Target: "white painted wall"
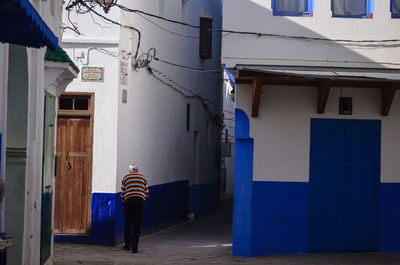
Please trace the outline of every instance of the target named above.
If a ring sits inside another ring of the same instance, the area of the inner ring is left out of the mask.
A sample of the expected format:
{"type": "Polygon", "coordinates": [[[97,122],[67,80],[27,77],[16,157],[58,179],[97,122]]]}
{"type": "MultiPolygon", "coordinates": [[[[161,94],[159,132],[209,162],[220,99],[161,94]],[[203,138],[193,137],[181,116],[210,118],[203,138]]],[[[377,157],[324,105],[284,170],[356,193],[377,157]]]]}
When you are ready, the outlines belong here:
{"type": "MultiPolygon", "coordinates": [[[[271,0],[224,0],[223,29],[309,37],[317,38],[340,39],[363,40],[400,39],[400,19],[391,19],[390,6],[390,0],[375,1],[374,19],[332,18],[330,1],[321,1],[315,0],[314,17],[272,16],[271,0]]],[[[379,68],[385,67],[400,68],[400,48],[390,42],[383,45],[347,44],[329,41],[317,41],[299,40],[277,37],[262,37],[247,35],[228,34],[223,36],[223,45],[222,62],[229,67],[240,64],[265,65],[285,65],[347,67],[356,67],[379,68]]]]}
{"type": "MultiPolygon", "coordinates": [[[[81,92],[94,93],[94,116],[93,139],[92,176],[92,192],[115,193],[116,171],[117,137],[117,109],[119,70],[119,58],[104,54],[105,50],[117,56],[119,52],[118,46],[119,38],[119,26],[113,25],[93,14],[78,14],[71,11],[70,16],[71,21],[75,23],[81,34],[81,36],[68,29],[64,30],[62,41],[62,46],[72,60],[81,71],[83,66],[94,67],[104,67],[104,82],[82,82],[80,76],[67,86],[66,92],[81,92]]],[[[112,8],[106,16],[118,22],[120,13],[118,8],[112,8]]],[[[64,7],[63,21],[65,25],[71,26],[68,20],[67,12],[64,7]]],[[[104,14],[103,10],[96,8],[99,13],[104,14]]]]}
{"type": "MultiPolygon", "coordinates": [[[[133,70],[127,52],[135,52],[137,36],[128,30],[111,25],[93,15],[93,19],[89,14],[79,15],[71,13],[71,18],[83,35],[79,36],[67,29],[63,35],[63,46],[76,65],[81,68],[87,61],[87,50],[92,47],[105,49],[115,54],[120,54],[118,59],[95,50],[90,51],[89,66],[105,66],[105,83],[92,83],[75,80],[67,87],[67,92],[95,92],[95,100],[92,192],[119,192],[121,178],[128,172],[128,165],[134,161],[138,164],[141,172],[147,176],[150,185],[162,184],[180,180],[188,180],[194,175],[192,153],[194,142],[193,130],[200,131],[200,166],[203,178],[195,183],[212,183],[216,181],[219,167],[216,152],[219,127],[213,122],[209,122],[210,116],[198,99],[184,97],[172,88],[156,79],[145,69],[133,70]],[[119,59],[128,63],[128,85],[119,84],[119,59]],[[186,104],[191,104],[191,132],[186,132],[186,104]],[[128,91],[128,103],[122,103],[122,88],[128,91]]],[[[214,33],[213,60],[200,61],[198,54],[198,39],[176,36],[161,30],[138,15],[118,11],[114,6],[106,16],[125,25],[132,25],[142,32],[141,48],[139,54],[146,52],[152,47],[157,48],[157,56],[165,60],[193,67],[208,69],[219,69],[220,45],[217,40],[218,34],[214,33]]],[[[221,3],[213,1],[190,1],[172,0],[164,4],[157,0],[150,1],[123,1],[121,4],[155,14],[161,13],[168,18],[184,21],[198,25],[199,15],[207,12],[215,17],[214,26],[221,25],[221,3]]],[[[178,68],[153,61],[151,66],[168,75],[168,77],[215,103],[219,104],[221,80],[220,74],[210,73],[200,73],[178,68]]],[[[198,36],[198,31],[157,21],[153,21],[158,24],[179,34],[198,36]]],[[[212,104],[207,105],[214,115],[217,108],[212,104]]],[[[67,23],[65,14],[63,23],[67,23]]]]}
{"type": "MultiPolygon", "coordinates": [[[[68,85],[66,92],[81,92],[94,93],[94,115],[93,140],[92,175],[92,192],[115,193],[116,169],[117,133],[117,108],[118,86],[118,79],[119,59],[101,53],[96,50],[90,50],[89,64],[86,66],[104,67],[104,82],[82,82],[80,76],[68,85]]],[[[74,50],[76,55],[82,53],[87,54],[87,48],[82,48],[82,44],[77,43],[73,44],[67,45],[65,49],[70,58],[74,58],[74,50]]],[[[106,49],[114,53],[118,53],[118,47],[107,47],[106,49]]],[[[73,60],[74,62],[81,70],[84,65],[77,59],[73,60]]],[[[101,48],[101,44],[95,46],[101,48]]],[[[86,59],[82,60],[86,63],[86,59]]]]}
{"type": "Polygon", "coordinates": [[[251,85],[237,85],[237,107],[245,111],[250,119],[250,137],[254,138],[254,162],[253,167],[254,171],[253,180],[258,181],[285,181],[308,182],[309,178],[310,123],[311,118],[369,119],[382,120],[381,175],[381,182],[400,182],[400,166],[398,162],[400,146],[400,141],[397,137],[400,133],[400,95],[395,96],[389,116],[385,117],[380,115],[380,89],[342,88],[343,96],[353,97],[353,115],[349,116],[343,115],[338,115],[340,88],[332,88],[327,104],[325,114],[316,114],[317,94],[316,88],[308,87],[274,86],[263,86],[263,94],[261,98],[258,118],[251,118],[251,85]]]}
{"type": "Polygon", "coordinates": [[[233,194],[233,189],[234,167],[234,149],[235,139],[234,141],[235,133],[235,103],[234,99],[235,95],[234,93],[234,89],[229,80],[228,75],[224,72],[223,99],[223,104],[224,124],[225,126],[222,131],[222,142],[226,142],[226,139],[231,145],[231,157],[222,157],[222,168],[226,168],[226,185],[225,194],[233,194]],[[226,137],[226,130],[228,130],[228,137],[226,137]]]}
{"type": "MultiPolygon", "coordinates": [[[[207,106],[212,114],[208,114],[199,100],[186,98],[169,86],[154,78],[148,70],[142,69],[135,71],[129,68],[128,75],[128,86],[120,85],[118,103],[118,128],[117,191],[120,186],[120,181],[127,172],[128,166],[131,162],[136,162],[147,177],[150,185],[162,184],[182,180],[190,180],[190,184],[201,184],[214,183],[217,179],[219,167],[216,150],[219,141],[217,136],[220,129],[211,118],[216,112],[216,106],[208,102],[207,106]],[[198,131],[200,139],[200,179],[195,179],[193,150],[194,146],[194,131],[198,131]],[[191,125],[190,132],[186,132],[186,104],[191,104],[191,125]],[[128,100],[126,104],[121,103],[122,88],[128,91],[128,100]]],[[[121,23],[136,26],[142,33],[141,54],[153,47],[157,49],[157,57],[178,64],[205,69],[219,69],[219,61],[220,47],[217,33],[213,33],[213,59],[201,61],[199,57],[198,44],[198,38],[188,38],[172,34],[165,31],[137,15],[122,12],[121,17],[121,23]]],[[[136,0],[120,2],[124,5],[168,18],[199,25],[199,15],[211,15],[214,19],[213,27],[219,28],[221,24],[220,16],[221,8],[221,1],[207,1],[191,0],[187,1],[175,0],[162,1],[156,0],[147,1],[136,0]]],[[[186,88],[216,104],[220,102],[221,75],[212,73],[199,73],[154,61],[149,65],[164,74],[168,78],[182,85],[186,88]]],[[[198,36],[197,30],[157,20],[151,19],[156,24],[176,33],[194,37],[198,36]]],[[[136,43],[131,43],[129,30],[123,29],[120,36],[120,49],[127,50],[132,50],[136,47],[136,43]]],[[[134,34],[132,39],[136,40],[138,35],[134,34]]]]}

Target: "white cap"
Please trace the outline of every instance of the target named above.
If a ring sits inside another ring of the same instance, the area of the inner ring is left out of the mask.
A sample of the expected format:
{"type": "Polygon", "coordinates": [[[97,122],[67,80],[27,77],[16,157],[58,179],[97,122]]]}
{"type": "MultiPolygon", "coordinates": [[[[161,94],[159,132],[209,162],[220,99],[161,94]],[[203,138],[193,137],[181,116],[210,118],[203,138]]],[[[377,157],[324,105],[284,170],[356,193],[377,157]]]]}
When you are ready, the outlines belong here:
{"type": "Polygon", "coordinates": [[[139,168],[138,167],[136,164],[133,163],[129,165],[129,169],[131,172],[134,171],[138,171],[139,168]]]}

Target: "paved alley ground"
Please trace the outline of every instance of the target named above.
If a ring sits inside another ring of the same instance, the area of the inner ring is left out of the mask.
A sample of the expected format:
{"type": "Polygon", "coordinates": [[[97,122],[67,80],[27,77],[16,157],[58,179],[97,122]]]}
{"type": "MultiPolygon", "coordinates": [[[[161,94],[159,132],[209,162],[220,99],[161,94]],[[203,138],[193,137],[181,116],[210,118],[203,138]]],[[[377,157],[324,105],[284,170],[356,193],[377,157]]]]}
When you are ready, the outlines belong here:
{"type": "Polygon", "coordinates": [[[181,224],[153,234],[142,237],[139,247],[139,253],[133,254],[123,250],[119,247],[112,247],[76,244],[55,244],[54,251],[54,265],[120,265],[143,264],[256,264],[297,265],[376,265],[380,264],[391,265],[400,265],[400,253],[359,253],[335,254],[278,255],[253,258],[244,258],[232,257],[232,240],[231,227],[230,206],[223,202],[223,208],[214,215],[198,219],[192,224],[181,224]]]}

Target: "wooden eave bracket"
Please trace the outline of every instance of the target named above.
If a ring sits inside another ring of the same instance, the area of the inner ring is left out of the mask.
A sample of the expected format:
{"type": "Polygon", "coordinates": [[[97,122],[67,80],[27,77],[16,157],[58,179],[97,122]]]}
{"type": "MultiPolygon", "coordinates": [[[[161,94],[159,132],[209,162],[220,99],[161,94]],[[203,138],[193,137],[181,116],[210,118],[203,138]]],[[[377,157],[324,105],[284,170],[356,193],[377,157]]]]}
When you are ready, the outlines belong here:
{"type": "Polygon", "coordinates": [[[381,115],[384,116],[388,116],[394,97],[396,93],[396,90],[400,88],[400,83],[392,83],[392,85],[387,87],[382,87],[381,92],[381,115]]]}
{"type": "Polygon", "coordinates": [[[326,111],[325,110],[329,95],[331,87],[329,83],[326,81],[325,81],[321,83],[320,84],[318,87],[318,94],[317,113],[322,114],[326,111]]]}
{"type": "Polygon", "coordinates": [[[252,80],[252,117],[258,117],[259,107],[260,102],[260,98],[262,90],[263,78],[261,77],[257,77],[252,80]]]}

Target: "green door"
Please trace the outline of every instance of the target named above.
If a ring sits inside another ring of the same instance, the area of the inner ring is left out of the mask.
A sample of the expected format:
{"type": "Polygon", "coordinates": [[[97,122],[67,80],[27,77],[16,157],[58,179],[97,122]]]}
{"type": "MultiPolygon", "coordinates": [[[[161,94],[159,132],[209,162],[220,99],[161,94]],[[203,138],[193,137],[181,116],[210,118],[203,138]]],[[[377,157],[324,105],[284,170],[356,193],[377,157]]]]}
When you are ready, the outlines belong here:
{"type": "Polygon", "coordinates": [[[44,127],[43,152],[43,161],[42,184],[41,232],[41,249],[40,264],[43,265],[49,258],[51,254],[52,221],[52,204],[54,168],[54,150],[55,120],[56,115],[55,110],[56,98],[46,92],[45,96],[44,127]]]}

